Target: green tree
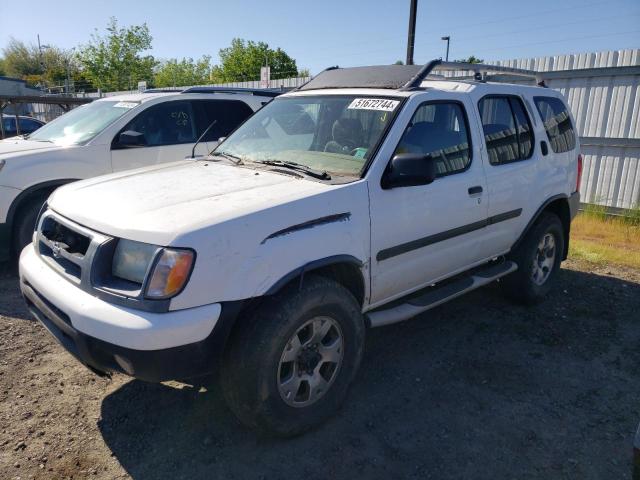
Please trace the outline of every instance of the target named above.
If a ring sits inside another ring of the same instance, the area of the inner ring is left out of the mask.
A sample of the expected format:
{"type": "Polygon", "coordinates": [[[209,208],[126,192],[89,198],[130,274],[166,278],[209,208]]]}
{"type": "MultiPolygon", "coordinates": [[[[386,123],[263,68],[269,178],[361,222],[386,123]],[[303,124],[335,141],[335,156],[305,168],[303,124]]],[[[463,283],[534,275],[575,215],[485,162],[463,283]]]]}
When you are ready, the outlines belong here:
{"type": "Polygon", "coordinates": [[[465,59],[460,59],[455,61],[458,62],[469,63],[474,64],[482,63],[485,61],[482,59],[480,59],[476,57],[473,55],[472,55],[465,59]]]}
{"type": "Polygon", "coordinates": [[[272,49],[264,42],[247,41],[239,38],[232,39],[231,46],[220,50],[219,53],[221,65],[213,70],[217,80],[226,82],[256,80],[260,78],[260,68],[266,63],[270,66],[272,79],[278,79],[298,76],[296,61],[280,48],[272,49]]]}
{"type": "Polygon", "coordinates": [[[212,73],[213,69],[210,56],[206,55],[195,61],[191,58],[183,58],[182,60],[170,59],[163,62],[157,67],[154,78],[154,85],[158,87],[183,86],[196,85],[212,83],[212,73]]]}
{"type": "Polygon", "coordinates": [[[24,79],[31,85],[39,84],[49,87],[60,86],[64,85],[68,69],[71,77],[78,72],[77,63],[70,51],[66,51],[54,46],[39,49],[37,45],[26,43],[11,37],[8,44],[3,50],[3,70],[5,75],[24,79]]]}
{"type": "Polygon", "coordinates": [[[8,75],[6,73],[5,61],[4,58],[0,58],[0,76],[4,76],[8,75]]]}
{"type": "Polygon", "coordinates": [[[81,46],[78,57],[86,77],[98,88],[108,91],[115,91],[135,88],[138,81],[145,80],[152,83],[153,77],[153,70],[157,63],[153,56],[142,54],[151,48],[152,37],[146,24],[132,26],[120,28],[115,18],[111,17],[106,28],[106,35],[100,35],[97,30],[86,45],[81,46]]]}
{"type": "Polygon", "coordinates": [[[398,60],[393,64],[396,65],[404,65],[404,62],[402,60],[398,60]]]}

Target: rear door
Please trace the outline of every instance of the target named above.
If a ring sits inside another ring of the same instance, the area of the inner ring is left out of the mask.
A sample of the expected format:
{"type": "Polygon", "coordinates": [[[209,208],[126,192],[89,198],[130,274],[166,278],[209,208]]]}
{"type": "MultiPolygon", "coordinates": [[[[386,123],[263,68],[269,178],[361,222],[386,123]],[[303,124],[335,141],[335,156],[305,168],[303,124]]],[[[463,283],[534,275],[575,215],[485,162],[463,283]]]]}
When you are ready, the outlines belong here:
{"type": "Polygon", "coordinates": [[[497,253],[504,253],[511,248],[539,205],[538,197],[543,193],[537,190],[546,182],[540,180],[539,149],[536,143],[529,104],[520,96],[511,94],[485,95],[477,99],[476,113],[482,126],[484,138],[483,145],[483,154],[488,190],[488,222],[486,240],[493,244],[497,253]]]}
{"type": "Polygon", "coordinates": [[[417,153],[436,158],[438,178],[428,185],[383,189],[378,180],[370,182],[372,264],[371,269],[371,304],[384,303],[465,269],[490,255],[492,247],[484,241],[484,227],[487,214],[486,185],[479,145],[481,140],[478,129],[468,119],[474,107],[466,95],[459,95],[452,99],[444,93],[434,92],[429,94],[412,97],[402,113],[410,111],[410,117],[399,116],[396,125],[403,121],[403,134],[393,153],[417,153]]]}
{"type": "MultiPolygon", "coordinates": [[[[111,149],[111,155],[112,169],[116,171],[179,160],[191,155],[192,148],[197,138],[198,127],[190,100],[175,100],[155,104],[142,111],[117,133],[113,139],[111,149]],[[120,145],[118,141],[119,135],[125,131],[134,131],[144,134],[144,146],[127,147],[120,145]]],[[[207,153],[207,148],[204,144],[199,146],[196,153],[203,155],[207,153]]]]}

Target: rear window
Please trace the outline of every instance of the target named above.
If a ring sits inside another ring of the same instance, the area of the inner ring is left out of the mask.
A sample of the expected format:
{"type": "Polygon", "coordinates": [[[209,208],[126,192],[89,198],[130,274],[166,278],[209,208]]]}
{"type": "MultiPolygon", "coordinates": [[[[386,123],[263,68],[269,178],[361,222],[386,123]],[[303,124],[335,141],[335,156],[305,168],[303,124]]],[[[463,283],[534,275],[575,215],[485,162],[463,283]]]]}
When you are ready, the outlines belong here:
{"type": "Polygon", "coordinates": [[[534,101],[537,109],[541,117],[553,151],[556,153],[563,153],[574,149],[576,144],[575,132],[570,117],[569,113],[564,103],[560,99],[553,97],[534,97],[534,101]]]}

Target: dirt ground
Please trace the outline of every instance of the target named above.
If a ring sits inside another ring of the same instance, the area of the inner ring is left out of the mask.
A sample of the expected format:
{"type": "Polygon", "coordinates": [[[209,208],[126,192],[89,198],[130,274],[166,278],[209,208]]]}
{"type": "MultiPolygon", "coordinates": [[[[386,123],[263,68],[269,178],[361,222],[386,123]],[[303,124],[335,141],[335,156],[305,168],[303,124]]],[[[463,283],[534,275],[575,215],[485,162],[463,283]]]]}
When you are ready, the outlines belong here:
{"type": "Polygon", "coordinates": [[[457,478],[516,479],[630,479],[632,438],[640,420],[640,271],[568,261],[563,266],[557,289],[545,303],[533,308],[516,307],[502,298],[496,285],[484,288],[405,323],[369,331],[363,365],[343,409],[335,418],[317,430],[295,439],[281,440],[260,437],[240,425],[225,406],[219,391],[199,391],[181,383],[148,384],[116,374],[112,379],[97,378],[57,345],[41,326],[30,320],[19,296],[15,274],[0,273],[0,479],[14,478],[253,479],[457,478]]]}

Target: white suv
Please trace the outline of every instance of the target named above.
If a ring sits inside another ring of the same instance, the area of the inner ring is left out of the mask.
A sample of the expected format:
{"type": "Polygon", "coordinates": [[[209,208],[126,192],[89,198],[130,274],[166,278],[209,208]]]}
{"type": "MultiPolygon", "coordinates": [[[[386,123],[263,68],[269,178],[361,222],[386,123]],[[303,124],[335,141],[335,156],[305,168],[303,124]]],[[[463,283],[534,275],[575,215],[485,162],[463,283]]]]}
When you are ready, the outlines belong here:
{"type": "Polygon", "coordinates": [[[149,91],[144,93],[107,97],[77,108],[49,123],[31,134],[0,141],[0,261],[9,259],[11,251],[19,252],[30,240],[38,211],[49,194],[59,186],[73,181],[128,169],[182,159],[191,155],[194,144],[210,125],[215,122],[198,145],[195,153],[205,155],[215,147],[219,138],[227,135],[255,111],[280,93],[275,91],[194,87],[181,91],[149,91]]]}
{"type": "Polygon", "coordinates": [[[282,435],[298,434],[329,417],[342,402],[361,362],[366,328],[399,322],[499,278],[509,296],[527,303],[538,301],[549,291],[561,261],[567,257],[570,223],[578,208],[581,161],[571,116],[562,95],[547,88],[489,83],[484,71],[496,68],[475,64],[479,80],[440,81],[426,78],[434,68],[459,69],[461,65],[434,61],[424,67],[390,66],[327,70],[294,92],[276,98],[237,129],[210,156],[197,161],[183,161],[75,183],[56,190],[39,218],[33,244],[22,252],[20,263],[21,289],[31,311],[71,354],[97,373],[119,371],[146,380],[178,379],[213,373],[219,363],[222,387],[231,408],[245,424],[282,435]]]}

